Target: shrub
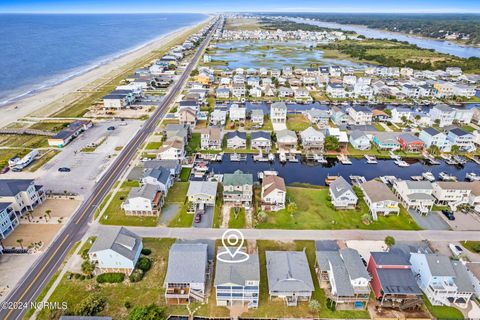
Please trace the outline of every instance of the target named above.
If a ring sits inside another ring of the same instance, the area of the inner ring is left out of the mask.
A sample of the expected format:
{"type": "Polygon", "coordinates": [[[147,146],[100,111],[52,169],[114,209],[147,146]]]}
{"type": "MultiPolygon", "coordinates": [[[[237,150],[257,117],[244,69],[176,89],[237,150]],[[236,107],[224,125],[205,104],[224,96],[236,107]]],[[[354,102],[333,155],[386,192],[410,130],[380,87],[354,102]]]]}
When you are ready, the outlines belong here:
{"type": "Polygon", "coordinates": [[[142,254],[147,256],[151,254],[152,252],[151,250],[147,248],[143,248],[141,251],[141,255],[142,254]]]}
{"type": "Polygon", "coordinates": [[[125,275],[122,273],[104,273],[98,276],[97,275],[96,281],[99,283],[120,283],[124,281],[125,275]]]}
{"type": "Polygon", "coordinates": [[[79,279],[81,275],[77,273],[75,273],[74,276],[75,279],[79,279]]]}
{"type": "Polygon", "coordinates": [[[138,261],[136,267],[141,270],[145,272],[149,270],[150,270],[151,266],[151,260],[145,257],[140,257],[138,261]]]}
{"type": "Polygon", "coordinates": [[[318,312],[321,308],[321,304],[316,300],[310,300],[309,305],[310,309],[311,309],[318,312]]]}
{"type": "Polygon", "coordinates": [[[81,254],[82,259],[86,260],[90,257],[88,255],[89,249],[84,249],[81,254]]]}
{"type": "Polygon", "coordinates": [[[144,275],[144,272],[140,269],[135,269],[129,277],[129,280],[132,282],[138,282],[142,280],[144,275]]]}
{"type": "Polygon", "coordinates": [[[107,302],[106,298],[97,294],[93,294],[88,296],[78,303],[75,308],[74,311],[75,314],[81,316],[93,316],[102,311],[105,307],[107,302]]]}

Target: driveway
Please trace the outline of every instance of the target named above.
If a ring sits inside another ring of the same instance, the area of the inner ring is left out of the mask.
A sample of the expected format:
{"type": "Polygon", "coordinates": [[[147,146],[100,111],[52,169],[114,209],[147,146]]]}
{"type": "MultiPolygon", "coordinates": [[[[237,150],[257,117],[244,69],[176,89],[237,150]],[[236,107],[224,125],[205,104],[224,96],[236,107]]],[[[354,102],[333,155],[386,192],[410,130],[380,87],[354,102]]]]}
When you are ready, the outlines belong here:
{"type": "Polygon", "coordinates": [[[431,230],[450,230],[449,224],[441,217],[441,213],[437,211],[432,211],[426,215],[420,215],[416,210],[407,210],[411,216],[422,229],[431,230]]]}
{"type": "Polygon", "coordinates": [[[193,220],[192,227],[197,228],[211,228],[213,223],[214,207],[212,206],[208,206],[207,208],[206,206],[205,212],[202,216],[201,222],[197,223],[194,221],[193,220]]]}
{"type": "Polygon", "coordinates": [[[450,221],[445,218],[444,219],[445,222],[448,223],[452,230],[480,230],[480,220],[479,215],[478,215],[474,213],[468,213],[456,212],[455,215],[455,219],[454,221],[450,221]]]}

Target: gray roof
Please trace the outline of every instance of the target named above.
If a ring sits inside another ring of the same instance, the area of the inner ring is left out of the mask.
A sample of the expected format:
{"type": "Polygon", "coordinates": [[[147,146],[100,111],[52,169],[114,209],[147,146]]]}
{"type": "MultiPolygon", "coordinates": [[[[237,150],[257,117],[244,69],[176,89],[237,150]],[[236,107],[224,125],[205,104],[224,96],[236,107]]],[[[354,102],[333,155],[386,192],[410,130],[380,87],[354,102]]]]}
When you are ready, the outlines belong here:
{"type": "Polygon", "coordinates": [[[394,201],[398,202],[398,199],[388,187],[382,182],[373,180],[362,183],[360,186],[365,194],[374,202],[386,201],[387,200],[394,201]]]}
{"type": "Polygon", "coordinates": [[[367,136],[363,131],[357,130],[353,130],[350,134],[350,138],[351,140],[355,140],[359,138],[365,137],[367,136]]]}
{"type": "Polygon", "coordinates": [[[421,296],[422,294],[411,270],[409,269],[388,269],[377,268],[376,271],[378,275],[384,294],[400,294],[416,295],[421,296]]]}
{"type": "Polygon", "coordinates": [[[26,191],[29,186],[31,185],[34,180],[30,179],[1,179],[0,182],[0,196],[14,196],[18,194],[19,192],[26,191]]]}
{"type": "MultiPolygon", "coordinates": [[[[228,263],[217,259],[214,284],[215,286],[229,283],[237,285],[244,286],[246,281],[260,281],[260,274],[259,259],[258,254],[254,254],[249,254],[248,260],[241,263],[228,263]]],[[[230,255],[223,255],[221,259],[228,260],[233,260],[230,255]]],[[[223,248],[218,248],[220,252],[227,250],[222,247],[223,248]]]]}
{"type": "Polygon", "coordinates": [[[349,183],[341,176],[340,176],[334,180],[329,186],[330,191],[332,192],[335,197],[336,198],[341,197],[345,192],[349,191],[353,192],[353,189],[349,183]]]}
{"type": "Polygon", "coordinates": [[[425,254],[425,256],[430,272],[432,276],[447,277],[455,277],[455,272],[451,263],[449,257],[439,254],[425,254]]]}
{"type": "Polygon", "coordinates": [[[336,241],[334,240],[317,240],[319,241],[315,241],[315,246],[317,251],[338,251],[339,249],[339,247],[336,241]]]}
{"type": "Polygon", "coordinates": [[[214,181],[191,181],[189,184],[189,188],[187,193],[187,197],[188,196],[199,194],[205,194],[209,195],[216,196],[218,182],[214,181]]]}
{"type": "Polygon", "coordinates": [[[462,262],[458,261],[451,261],[451,263],[455,272],[455,283],[457,286],[459,292],[470,292],[474,293],[475,292],[475,288],[474,288],[466,267],[462,262]]]}
{"type": "Polygon", "coordinates": [[[340,296],[352,297],[355,293],[350,281],[348,272],[346,266],[341,262],[334,263],[333,260],[329,260],[332,266],[332,274],[336,287],[337,295],[340,296]]]}
{"type": "Polygon", "coordinates": [[[453,112],[454,110],[453,108],[445,104],[438,104],[433,107],[433,108],[437,109],[443,112],[453,112]]]}
{"type": "Polygon", "coordinates": [[[248,173],[244,173],[240,170],[237,170],[233,173],[228,173],[224,174],[223,183],[225,185],[241,186],[246,185],[253,185],[253,175],[248,173]]]}
{"type": "Polygon", "coordinates": [[[271,140],[271,136],[269,132],[261,131],[251,132],[251,140],[255,140],[256,139],[261,138],[269,140],[271,140]]]}
{"type": "Polygon", "coordinates": [[[159,186],[155,184],[146,183],[139,187],[132,188],[129,193],[127,199],[140,197],[146,199],[153,200],[157,194],[160,190],[159,186]]]}
{"type": "Polygon", "coordinates": [[[404,255],[399,253],[387,252],[371,252],[371,256],[374,260],[376,265],[378,266],[382,265],[393,266],[409,266],[411,265],[409,261],[409,256],[404,255]]]}
{"type": "Polygon", "coordinates": [[[145,177],[148,176],[155,178],[158,181],[165,185],[168,181],[170,178],[171,172],[169,169],[162,167],[157,167],[159,168],[146,169],[145,173],[145,177]]]}
{"type": "Polygon", "coordinates": [[[294,131],[286,129],[284,129],[276,132],[277,140],[282,138],[285,137],[291,137],[295,139],[297,139],[297,137],[294,131]]]}
{"type": "Polygon", "coordinates": [[[165,283],[205,283],[206,279],[206,270],[208,261],[207,256],[207,244],[198,243],[192,244],[186,244],[174,243],[169,252],[168,265],[165,283]]]}
{"type": "Polygon", "coordinates": [[[89,253],[92,253],[110,249],[132,261],[134,260],[139,248],[142,242],[142,238],[127,229],[123,227],[114,227],[106,229],[99,234],[89,251],[89,253]]]}
{"type": "Polygon", "coordinates": [[[305,252],[301,251],[266,251],[266,257],[267,271],[269,291],[285,291],[289,292],[296,291],[313,291],[314,287],[308,262],[305,252]]]}
{"type": "Polygon", "coordinates": [[[433,187],[431,182],[427,181],[419,181],[405,180],[406,184],[409,189],[418,189],[433,190],[433,187]]]}
{"type": "Polygon", "coordinates": [[[348,273],[351,279],[355,279],[362,278],[370,279],[370,276],[366,269],[366,268],[358,251],[350,248],[340,249],[340,254],[345,264],[348,273]]]}
{"type": "Polygon", "coordinates": [[[334,264],[332,265],[340,264],[342,259],[338,250],[334,251],[327,250],[325,251],[317,251],[316,253],[316,257],[318,266],[321,271],[328,271],[330,270],[330,266],[329,261],[335,262],[331,264],[334,264]]]}
{"type": "Polygon", "coordinates": [[[227,132],[226,135],[226,139],[228,140],[237,137],[241,139],[246,140],[246,132],[234,131],[232,132],[227,132]]]}
{"type": "Polygon", "coordinates": [[[428,127],[430,128],[425,128],[422,130],[430,135],[430,136],[434,136],[440,133],[441,132],[436,129],[432,127],[428,127]]]}

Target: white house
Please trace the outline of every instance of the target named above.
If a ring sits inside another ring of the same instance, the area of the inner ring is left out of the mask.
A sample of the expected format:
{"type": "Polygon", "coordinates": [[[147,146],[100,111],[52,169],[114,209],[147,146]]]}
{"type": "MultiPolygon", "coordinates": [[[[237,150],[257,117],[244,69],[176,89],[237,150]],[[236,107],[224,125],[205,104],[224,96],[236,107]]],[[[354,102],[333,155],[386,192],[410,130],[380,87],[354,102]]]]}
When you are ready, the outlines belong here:
{"type": "Polygon", "coordinates": [[[162,160],[177,160],[182,161],[185,157],[185,145],[183,140],[182,139],[174,138],[175,139],[168,140],[164,142],[164,143],[159,149],[157,153],[157,159],[162,160]]]}
{"type": "Polygon", "coordinates": [[[428,214],[432,208],[435,202],[435,198],[433,196],[433,187],[430,181],[419,181],[401,180],[397,180],[393,185],[393,189],[395,194],[396,194],[407,209],[413,209],[418,211],[423,214],[428,214]]]}
{"type": "MultiPolygon", "coordinates": [[[[0,239],[5,239],[9,236],[8,235],[12,233],[15,228],[19,223],[19,219],[18,218],[14,213],[12,207],[12,203],[8,202],[0,202],[0,239]]],[[[0,249],[0,253],[1,251],[3,249],[0,249]]]]}
{"type": "Polygon", "coordinates": [[[437,306],[455,306],[466,307],[475,292],[466,268],[461,261],[452,261],[446,256],[437,254],[411,253],[410,258],[411,267],[420,288],[425,294],[432,305],[437,306]]]}
{"type": "Polygon", "coordinates": [[[220,99],[228,99],[230,96],[230,89],[226,87],[221,87],[217,89],[216,93],[216,97],[220,99]]]}
{"type": "Polygon", "coordinates": [[[227,111],[222,109],[214,109],[212,113],[210,115],[210,124],[214,126],[224,126],[226,122],[227,115],[227,111]]]}
{"type": "Polygon", "coordinates": [[[406,108],[396,107],[391,110],[391,120],[389,121],[396,123],[402,123],[405,121],[401,118],[405,118],[408,122],[408,120],[412,120],[413,116],[413,112],[410,108],[406,108]]]}
{"type": "Polygon", "coordinates": [[[223,132],[222,128],[218,127],[209,127],[202,130],[201,133],[200,138],[201,136],[200,142],[202,150],[221,150],[222,146],[223,138],[223,132]]]}
{"type": "Polygon", "coordinates": [[[468,152],[473,152],[477,149],[474,143],[474,137],[472,133],[467,132],[462,129],[458,128],[453,128],[455,129],[450,130],[447,135],[447,139],[451,144],[452,146],[455,145],[459,147],[461,151],[468,152]]]}
{"type": "Polygon", "coordinates": [[[241,106],[237,104],[233,104],[230,106],[229,113],[229,117],[231,121],[237,121],[244,122],[246,119],[246,108],[245,106],[241,106]]]}
{"type": "Polygon", "coordinates": [[[472,186],[472,182],[464,182],[442,181],[432,183],[433,189],[432,195],[435,197],[437,204],[442,205],[449,205],[452,209],[456,209],[458,205],[460,205],[468,203],[471,192],[472,186]]]}
{"type": "Polygon", "coordinates": [[[121,208],[125,213],[126,215],[145,216],[153,216],[158,215],[159,211],[163,204],[163,198],[166,192],[162,192],[161,188],[158,184],[148,183],[144,183],[139,187],[135,187],[131,189],[128,195],[126,200],[121,204],[121,208]]]}
{"type": "MultiPolygon", "coordinates": [[[[217,259],[216,266],[214,283],[216,295],[216,302],[217,306],[224,306],[241,305],[250,308],[254,308],[258,307],[259,299],[260,277],[260,271],[259,258],[257,253],[250,253],[248,259],[240,263],[229,263],[228,260],[234,260],[230,255],[226,254],[222,255],[222,260],[217,259]]],[[[224,247],[218,249],[220,253],[226,250],[224,247]]]]}
{"type": "Polygon", "coordinates": [[[206,294],[206,288],[208,265],[208,254],[207,256],[208,245],[203,243],[176,243],[171,246],[169,253],[167,272],[165,278],[164,286],[165,290],[165,297],[167,304],[188,304],[193,301],[204,302],[206,294]]]}
{"type": "Polygon", "coordinates": [[[400,214],[399,201],[397,198],[389,188],[383,183],[375,180],[371,180],[361,184],[360,187],[364,194],[364,199],[368,206],[374,220],[377,220],[379,214],[388,215],[395,212],[398,216],[399,212],[400,214]]]}
{"type": "Polygon", "coordinates": [[[367,150],[371,148],[370,140],[367,135],[363,132],[358,130],[354,130],[350,133],[349,140],[350,143],[355,149],[360,150],[367,150]]]}
{"type": "Polygon", "coordinates": [[[281,210],[285,208],[287,190],[286,189],[285,183],[283,178],[276,175],[265,175],[262,181],[261,194],[261,206],[262,210],[269,211],[277,211],[281,210]]]}
{"type": "Polygon", "coordinates": [[[341,176],[337,177],[329,186],[329,194],[331,198],[332,203],[336,209],[354,209],[358,201],[358,198],[350,184],[341,176]]]}
{"type": "Polygon", "coordinates": [[[251,116],[252,125],[255,127],[262,127],[264,123],[264,115],[263,110],[259,109],[255,109],[251,111],[251,116]]]}
{"type": "Polygon", "coordinates": [[[443,127],[447,126],[452,125],[454,120],[455,120],[455,110],[451,107],[447,105],[443,104],[439,104],[437,105],[436,105],[430,109],[429,114],[432,119],[434,123],[438,123],[439,127],[443,127]]]}
{"type": "Polygon", "coordinates": [[[451,143],[447,140],[447,136],[445,133],[441,132],[434,128],[430,127],[422,130],[419,134],[419,139],[424,142],[424,144],[427,149],[431,147],[433,145],[437,146],[441,151],[445,152],[449,152],[451,149],[451,143]]]}
{"type": "Polygon", "coordinates": [[[362,125],[371,124],[372,120],[372,112],[368,107],[357,105],[350,107],[346,110],[348,115],[353,119],[353,123],[357,125],[362,125]]]}
{"type": "Polygon", "coordinates": [[[285,129],[276,132],[277,142],[278,148],[287,151],[289,151],[293,149],[296,149],[297,141],[297,136],[295,132],[287,129],[285,129]]]}
{"type": "Polygon", "coordinates": [[[32,210],[44,201],[46,197],[43,186],[35,184],[35,181],[31,179],[0,179],[0,202],[7,203],[11,203],[10,208],[14,211],[17,216],[21,215],[27,211],[32,210]]]}
{"type": "Polygon", "coordinates": [[[324,134],[320,131],[316,130],[312,127],[308,127],[308,128],[300,132],[300,136],[302,144],[302,147],[306,150],[320,152],[324,151],[323,150],[325,138],[324,134]]]}
{"type": "Polygon", "coordinates": [[[251,148],[268,152],[270,151],[272,142],[271,141],[271,136],[269,132],[261,131],[251,132],[251,148]]]}
{"type": "Polygon", "coordinates": [[[271,105],[270,110],[270,118],[273,124],[277,123],[281,123],[285,124],[286,123],[287,115],[287,107],[285,103],[283,102],[276,102],[271,105]]]}
{"type": "Polygon", "coordinates": [[[227,132],[225,136],[227,144],[227,148],[230,149],[242,149],[246,148],[247,140],[246,132],[234,131],[232,132],[227,132]]]}
{"type": "Polygon", "coordinates": [[[187,200],[195,205],[207,205],[214,206],[216,198],[218,182],[214,181],[190,181],[189,186],[187,193],[187,200]]]}
{"type": "Polygon", "coordinates": [[[141,253],[143,247],[142,238],[123,227],[111,227],[100,232],[88,252],[89,260],[95,264],[95,273],[114,272],[124,273],[128,275],[134,270],[141,253]]]}

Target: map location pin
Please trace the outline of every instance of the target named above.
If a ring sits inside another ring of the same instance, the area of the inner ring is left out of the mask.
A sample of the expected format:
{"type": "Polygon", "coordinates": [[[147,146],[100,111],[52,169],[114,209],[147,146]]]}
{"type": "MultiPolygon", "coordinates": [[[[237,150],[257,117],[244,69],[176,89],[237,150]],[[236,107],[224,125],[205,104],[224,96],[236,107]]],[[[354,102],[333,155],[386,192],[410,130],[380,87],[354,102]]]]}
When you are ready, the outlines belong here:
{"type": "Polygon", "coordinates": [[[223,233],[222,238],[222,242],[223,246],[231,257],[232,258],[234,258],[242,248],[244,243],[244,239],[243,235],[239,230],[233,229],[228,229],[223,233]]]}

